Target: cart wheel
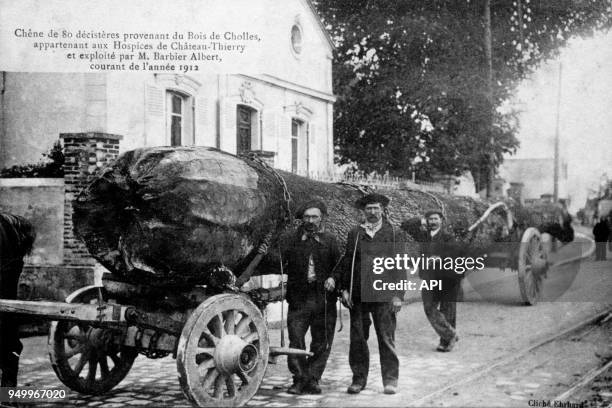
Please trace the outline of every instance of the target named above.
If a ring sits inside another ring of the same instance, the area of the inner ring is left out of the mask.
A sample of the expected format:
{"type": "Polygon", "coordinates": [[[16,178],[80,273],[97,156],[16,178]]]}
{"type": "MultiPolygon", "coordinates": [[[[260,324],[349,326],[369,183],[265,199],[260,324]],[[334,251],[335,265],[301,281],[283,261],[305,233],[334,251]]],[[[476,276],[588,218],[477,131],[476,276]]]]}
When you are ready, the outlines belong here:
{"type": "Polygon", "coordinates": [[[545,277],[547,268],[547,264],[546,253],[543,247],[540,233],[536,228],[530,227],[522,234],[518,256],[518,273],[519,285],[522,298],[528,305],[535,305],[538,301],[541,295],[542,285],[542,281],[545,277]]]}
{"type": "MultiPolygon", "coordinates": [[[[137,351],[131,348],[123,347],[116,343],[117,337],[123,337],[123,329],[97,328],[84,323],[68,321],[55,321],[51,323],[48,342],[51,364],[61,382],[73,390],[84,394],[97,395],[107,392],[123,380],[128,373],[137,355],[137,351]]],[[[88,286],[75,291],[66,299],[66,303],[96,303],[98,295],[98,289],[94,286],[88,286]]]]}
{"type": "Polygon", "coordinates": [[[243,296],[232,294],[222,294],[211,297],[198,306],[186,322],[178,344],[177,365],[181,387],[187,398],[194,404],[205,407],[230,406],[242,406],[256,393],[263,378],[268,363],[269,343],[266,324],[261,313],[253,303],[243,296]]]}

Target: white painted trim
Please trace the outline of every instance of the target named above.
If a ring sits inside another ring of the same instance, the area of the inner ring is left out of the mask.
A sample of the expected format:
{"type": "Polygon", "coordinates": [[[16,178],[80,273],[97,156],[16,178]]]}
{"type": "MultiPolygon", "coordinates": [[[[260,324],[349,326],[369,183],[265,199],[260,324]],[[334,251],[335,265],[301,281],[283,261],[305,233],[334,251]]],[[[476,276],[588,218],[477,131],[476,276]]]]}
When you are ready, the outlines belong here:
{"type": "Polygon", "coordinates": [[[189,94],[189,96],[193,96],[197,94],[202,84],[190,76],[178,74],[164,74],[157,73],[155,76],[155,85],[166,88],[168,90],[173,90],[178,92],[185,93],[189,94]]]}
{"type": "Polygon", "coordinates": [[[238,76],[261,82],[266,84],[275,86],[279,88],[288,90],[308,96],[325,101],[334,103],[337,99],[335,95],[299,85],[265,74],[261,75],[253,75],[253,76],[242,74],[236,74],[238,76]]]}

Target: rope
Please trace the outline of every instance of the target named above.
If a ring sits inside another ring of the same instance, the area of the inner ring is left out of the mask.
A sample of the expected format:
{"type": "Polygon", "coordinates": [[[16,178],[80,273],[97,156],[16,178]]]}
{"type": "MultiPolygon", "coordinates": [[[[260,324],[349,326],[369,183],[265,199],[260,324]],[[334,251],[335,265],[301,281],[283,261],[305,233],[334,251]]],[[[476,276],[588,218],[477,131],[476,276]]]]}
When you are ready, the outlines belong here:
{"type": "Polygon", "coordinates": [[[422,190],[406,187],[403,188],[403,189],[411,191],[419,192],[432,198],[438,206],[442,213],[445,219],[446,217],[447,219],[447,215],[445,206],[443,202],[437,197],[433,194],[429,192],[422,190]]]}
{"type": "Polygon", "coordinates": [[[290,203],[292,200],[292,198],[288,188],[285,180],[281,174],[273,167],[263,160],[252,153],[245,153],[240,156],[259,164],[266,169],[270,171],[276,180],[282,188],[283,192],[283,198],[285,202],[285,208],[286,214],[285,219],[289,225],[293,225],[294,218],[290,208],[290,203]]]}
{"type": "Polygon", "coordinates": [[[375,192],[375,189],[374,189],[368,185],[359,184],[346,181],[341,181],[336,184],[338,184],[345,185],[353,188],[365,195],[375,192]]]}
{"type": "Polygon", "coordinates": [[[342,303],[340,302],[338,302],[338,315],[339,321],[340,319],[339,326],[340,326],[338,332],[342,331],[343,330],[343,326],[342,309],[342,303]]]}
{"type": "Polygon", "coordinates": [[[285,299],[284,291],[284,272],[283,265],[281,247],[280,249],[280,242],[278,245],[280,263],[281,277],[281,338],[280,340],[281,344],[281,348],[285,347],[284,326],[284,297],[285,299]]]}
{"type": "Polygon", "coordinates": [[[327,321],[327,311],[328,307],[327,296],[325,288],[323,288],[324,304],[324,331],[326,348],[327,351],[331,347],[328,340],[327,321]]]}
{"type": "Polygon", "coordinates": [[[448,218],[447,217],[446,209],[443,202],[437,197],[433,194],[426,191],[420,191],[424,194],[429,196],[434,199],[434,200],[441,210],[443,214],[444,218],[448,218]]]}
{"type": "Polygon", "coordinates": [[[355,262],[357,247],[360,235],[360,231],[358,231],[357,234],[355,242],[353,254],[352,258],[351,271],[350,287],[349,294],[349,302],[352,302],[353,283],[354,277],[354,272],[355,262]]]}

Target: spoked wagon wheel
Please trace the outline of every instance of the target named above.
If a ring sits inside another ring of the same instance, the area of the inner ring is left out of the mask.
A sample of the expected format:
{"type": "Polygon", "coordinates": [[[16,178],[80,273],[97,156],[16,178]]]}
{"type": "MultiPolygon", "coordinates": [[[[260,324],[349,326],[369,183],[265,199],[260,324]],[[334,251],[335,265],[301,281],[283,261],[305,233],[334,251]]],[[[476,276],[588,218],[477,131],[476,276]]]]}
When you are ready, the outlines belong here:
{"type": "Polygon", "coordinates": [[[256,393],[263,378],[268,363],[269,343],[266,324],[261,313],[253,303],[244,297],[233,294],[222,294],[211,297],[197,307],[186,322],[178,344],[177,364],[181,386],[186,397],[196,405],[208,407],[227,406],[242,406],[256,393]]]}
{"type": "MultiPolygon", "coordinates": [[[[128,373],[137,355],[137,350],[117,344],[123,334],[122,329],[102,328],[93,327],[85,323],[66,321],[58,321],[51,324],[48,342],[51,364],[61,382],[73,390],[85,394],[96,395],[104,393],[110,390],[120,382],[128,373]]],[[[66,299],[66,303],[85,303],[92,304],[97,301],[98,289],[92,285],[75,291],[66,299]]]]}
{"type": "Polygon", "coordinates": [[[535,305],[538,301],[541,295],[542,287],[542,282],[546,275],[547,265],[546,253],[543,246],[540,233],[536,228],[530,227],[522,234],[518,256],[518,273],[519,285],[522,298],[528,305],[535,305]]]}

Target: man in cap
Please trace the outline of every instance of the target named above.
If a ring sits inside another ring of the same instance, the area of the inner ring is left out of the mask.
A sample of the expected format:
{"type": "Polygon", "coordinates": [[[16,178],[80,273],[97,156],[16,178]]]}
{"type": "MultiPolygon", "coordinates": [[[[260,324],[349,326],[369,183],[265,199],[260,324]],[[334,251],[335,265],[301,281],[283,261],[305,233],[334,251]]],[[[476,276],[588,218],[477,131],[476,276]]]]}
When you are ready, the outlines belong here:
{"type": "Polygon", "coordinates": [[[290,347],[305,350],[305,335],[310,327],[312,341],[309,350],[314,354],[310,357],[288,355],[288,366],[293,376],[293,384],[287,391],[292,394],[310,393],[315,394],[321,393],[319,382],[326,365],[330,352],[333,339],[336,320],[336,303],[337,297],[330,277],[341,255],[338,243],[334,235],[324,229],[322,221],[327,212],[325,204],[319,200],[311,200],[300,206],[296,212],[296,218],[301,218],[302,224],[283,242],[282,257],[288,275],[286,299],[289,304],[287,322],[290,347]]]}
{"type": "MultiPolygon", "coordinates": [[[[440,341],[436,351],[447,352],[451,351],[458,339],[456,332],[456,304],[461,284],[462,274],[458,274],[451,270],[447,271],[437,265],[431,268],[421,268],[418,275],[424,280],[440,280],[442,284],[441,288],[423,288],[421,292],[425,314],[436,332],[440,337],[440,341]]],[[[434,259],[440,258],[440,261],[447,256],[452,256],[455,240],[453,235],[443,230],[444,214],[438,209],[427,211],[425,215],[427,230],[418,239],[422,245],[422,252],[427,258],[434,259]]]]}
{"type": "MultiPolygon", "coordinates": [[[[402,231],[391,225],[385,217],[385,211],[390,199],[380,194],[368,194],[360,199],[354,204],[365,214],[365,222],[352,229],[348,235],[345,254],[336,274],[337,283],[342,292],[342,301],[350,310],[350,338],[349,363],[353,374],[352,383],[346,391],[352,394],[358,393],[366,387],[369,368],[369,353],[368,344],[369,330],[372,320],[377,335],[384,393],[389,394],[396,394],[399,371],[399,362],[395,346],[396,314],[401,308],[404,291],[384,291],[377,294],[376,301],[366,301],[362,295],[368,290],[366,286],[362,292],[362,281],[367,282],[367,276],[362,276],[362,254],[371,254],[387,246],[398,244],[397,249],[403,250],[407,238],[402,231]]],[[[398,279],[405,278],[405,271],[394,271],[396,281],[398,272],[402,274],[398,279]]]]}

